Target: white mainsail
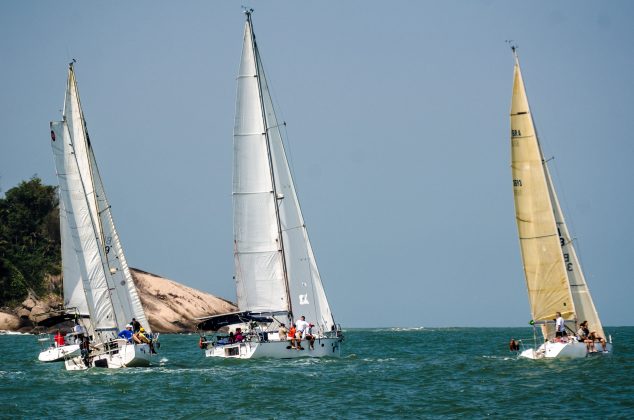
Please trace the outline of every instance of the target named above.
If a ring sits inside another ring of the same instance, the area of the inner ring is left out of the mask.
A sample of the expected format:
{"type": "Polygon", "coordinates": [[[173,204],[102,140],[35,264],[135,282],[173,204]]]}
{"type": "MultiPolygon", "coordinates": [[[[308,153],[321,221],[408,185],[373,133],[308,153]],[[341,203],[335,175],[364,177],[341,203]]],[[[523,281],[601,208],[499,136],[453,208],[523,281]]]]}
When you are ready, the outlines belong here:
{"type": "Polygon", "coordinates": [[[330,331],[334,326],[334,320],[328,304],[300,208],[284,148],[280,125],[275,113],[254,34],[250,13],[247,12],[241,63],[238,78],[234,141],[234,171],[233,192],[234,214],[235,270],[239,309],[243,311],[266,312],[285,312],[296,317],[304,315],[324,331],[330,331]]]}
{"type": "Polygon", "coordinates": [[[127,266],[112,219],[110,210],[86,129],[72,63],[69,72],[63,116],[63,121],[51,123],[52,143],[60,189],[60,210],[64,210],[61,222],[64,265],[64,284],[68,283],[71,296],[69,303],[81,306],[79,290],[83,288],[85,305],[90,316],[92,332],[102,341],[113,338],[134,316],[149,330],[147,322],[127,266]],[[70,237],[73,246],[67,245],[70,237]]]}
{"type": "MultiPolygon", "coordinates": [[[[514,81],[511,111],[511,143],[513,184],[517,225],[532,316],[535,321],[552,321],[559,310],[564,319],[579,323],[587,319],[591,331],[596,331],[603,338],[603,330],[593,303],[578,260],[538,139],[527,98],[518,58],[515,53],[514,81]]],[[[554,328],[550,325],[541,327],[545,337],[551,337],[554,328]]]]}

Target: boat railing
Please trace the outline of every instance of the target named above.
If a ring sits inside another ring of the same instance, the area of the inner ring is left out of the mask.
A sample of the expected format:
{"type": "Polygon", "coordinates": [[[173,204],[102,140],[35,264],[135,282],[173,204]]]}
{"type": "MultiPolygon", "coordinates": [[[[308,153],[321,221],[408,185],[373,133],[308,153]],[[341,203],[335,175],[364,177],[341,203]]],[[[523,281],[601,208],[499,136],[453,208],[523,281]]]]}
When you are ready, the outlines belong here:
{"type": "MultiPolygon", "coordinates": [[[[269,331],[261,329],[251,329],[244,332],[244,338],[239,341],[232,341],[230,336],[225,333],[215,332],[209,336],[201,334],[199,341],[199,347],[204,350],[210,347],[231,345],[248,342],[255,342],[259,343],[263,342],[292,341],[289,337],[280,338],[277,330],[273,330],[269,331]]],[[[312,335],[318,341],[322,339],[335,338],[343,338],[343,335],[340,326],[336,326],[336,328],[330,331],[319,331],[312,335]]]]}

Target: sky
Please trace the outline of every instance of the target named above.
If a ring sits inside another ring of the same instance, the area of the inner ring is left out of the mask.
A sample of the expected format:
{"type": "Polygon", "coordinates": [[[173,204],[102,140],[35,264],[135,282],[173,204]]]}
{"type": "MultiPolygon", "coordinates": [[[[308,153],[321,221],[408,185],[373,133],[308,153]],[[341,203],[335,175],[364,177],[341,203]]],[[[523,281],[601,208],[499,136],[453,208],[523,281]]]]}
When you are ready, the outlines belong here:
{"type": "MultiPolygon", "coordinates": [[[[515,40],[533,114],[551,170],[600,317],[607,326],[634,325],[633,245],[634,105],[631,99],[634,86],[634,3],[629,1],[329,1],[272,1],[252,1],[254,29],[280,120],[287,121],[287,145],[301,205],[328,298],[336,321],[346,327],[525,326],[531,320],[515,222],[510,161],[509,114],[514,60],[505,40],[515,40]]],[[[231,195],[232,149],[236,83],[245,17],[238,1],[40,1],[2,0],[0,12],[0,194],[37,174],[46,184],[57,184],[49,137],[49,120],[60,120],[69,63],[73,58],[85,117],[128,264],[234,301],[231,195]]]]}

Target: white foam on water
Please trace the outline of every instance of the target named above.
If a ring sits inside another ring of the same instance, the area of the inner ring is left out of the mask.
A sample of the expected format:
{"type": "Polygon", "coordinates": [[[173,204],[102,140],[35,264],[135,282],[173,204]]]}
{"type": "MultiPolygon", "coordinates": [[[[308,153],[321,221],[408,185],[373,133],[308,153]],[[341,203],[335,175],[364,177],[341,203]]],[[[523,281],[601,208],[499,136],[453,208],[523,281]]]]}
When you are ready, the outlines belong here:
{"type": "Polygon", "coordinates": [[[27,333],[19,332],[7,330],[0,330],[0,335],[30,335],[27,333]]]}

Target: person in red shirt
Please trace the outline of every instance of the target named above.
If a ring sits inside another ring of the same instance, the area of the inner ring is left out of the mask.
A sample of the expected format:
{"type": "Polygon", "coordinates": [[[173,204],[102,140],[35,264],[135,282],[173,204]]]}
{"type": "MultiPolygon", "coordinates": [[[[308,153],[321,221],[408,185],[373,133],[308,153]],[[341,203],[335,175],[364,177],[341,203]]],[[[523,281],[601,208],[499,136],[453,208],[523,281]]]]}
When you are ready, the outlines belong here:
{"type": "Polygon", "coordinates": [[[57,332],[54,338],[55,342],[58,347],[61,347],[65,345],[65,340],[63,335],[62,335],[60,330],[57,330],[57,332]]]}
{"type": "Polygon", "coordinates": [[[293,323],[288,333],[288,338],[290,339],[292,348],[297,348],[296,345],[296,341],[295,337],[296,333],[296,325],[294,324],[293,323]]]}

